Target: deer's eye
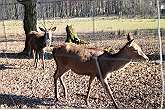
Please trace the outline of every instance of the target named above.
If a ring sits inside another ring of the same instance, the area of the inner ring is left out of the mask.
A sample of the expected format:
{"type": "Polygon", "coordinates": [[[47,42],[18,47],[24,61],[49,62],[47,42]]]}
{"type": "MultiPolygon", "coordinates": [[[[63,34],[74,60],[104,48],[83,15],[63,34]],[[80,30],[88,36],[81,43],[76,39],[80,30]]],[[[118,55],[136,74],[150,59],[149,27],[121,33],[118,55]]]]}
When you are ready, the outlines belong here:
{"type": "Polygon", "coordinates": [[[133,50],[134,53],[138,53],[138,51],[137,50],[133,50]]]}

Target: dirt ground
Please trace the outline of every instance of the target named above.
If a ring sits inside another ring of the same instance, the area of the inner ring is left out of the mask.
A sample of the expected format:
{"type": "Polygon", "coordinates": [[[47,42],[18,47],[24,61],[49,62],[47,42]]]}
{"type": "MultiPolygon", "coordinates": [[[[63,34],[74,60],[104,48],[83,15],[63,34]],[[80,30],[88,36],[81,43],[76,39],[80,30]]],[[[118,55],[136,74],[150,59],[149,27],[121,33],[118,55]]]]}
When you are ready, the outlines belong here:
{"type": "MultiPolygon", "coordinates": [[[[3,40],[0,41],[0,109],[7,108],[104,108],[109,109],[114,108],[111,98],[107,94],[102,86],[96,78],[92,86],[92,91],[90,95],[89,103],[88,107],[85,103],[85,98],[87,91],[89,77],[87,76],[76,75],[74,72],[68,72],[63,75],[64,82],[67,86],[67,93],[68,91],[67,99],[64,98],[62,87],[58,80],[58,95],[60,100],[54,103],[54,94],[53,75],[56,69],[56,65],[52,57],[50,50],[47,55],[48,57],[46,61],[46,68],[47,69],[43,70],[39,61],[39,66],[36,70],[33,65],[33,59],[23,56],[17,54],[22,51],[24,47],[24,40],[20,40],[20,38],[13,38],[12,36],[8,38],[8,42],[3,42],[3,40]]],[[[141,109],[147,108],[154,109],[160,108],[161,97],[162,91],[161,92],[162,86],[160,72],[160,65],[156,61],[159,57],[159,44],[158,39],[152,36],[142,36],[140,37],[136,37],[135,41],[142,46],[142,49],[146,55],[150,58],[150,62],[140,61],[134,61],[124,69],[117,71],[113,72],[108,80],[109,84],[113,91],[113,95],[116,101],[120,108],[127,108],[131,109],[136,108],[141,109]]],[[[106,46],[110,46],[117,52],[126,42],[126,37],[115,38],[102,37],[101,40],[98,34],[98,39],[94,40],[86,39],[90,42],[89,46],[94,47],[102,48],[106,46]]],[[[53,43],[54,45],[58,45],[64,41],[64,38],[56,36],[53,43]]],[[[165,43],[165,39],[163,39],[163,44],[165,43]]]]}

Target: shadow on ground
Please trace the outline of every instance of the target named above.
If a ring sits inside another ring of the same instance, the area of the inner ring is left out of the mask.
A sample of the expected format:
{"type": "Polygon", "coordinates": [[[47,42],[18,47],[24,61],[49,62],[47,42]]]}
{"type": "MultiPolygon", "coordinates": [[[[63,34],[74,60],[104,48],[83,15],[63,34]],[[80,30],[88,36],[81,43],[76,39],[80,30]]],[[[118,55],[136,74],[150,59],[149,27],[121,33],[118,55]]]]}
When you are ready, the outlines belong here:
{"type": "Polygon", "coordinates": [[[18,68],[14,66],[16,65],[6,64],[0,64],[0,70],[11,69],[16,69],[18,68]]]}
{"type": "MultiPolygon", "coordinates": [[[[160,55],[158,54],[153,54],[151,55],[147,55],[150,60],[152,61],[159,60],[160,59],[160,55]]],[[[165,55],[161,56],[163,57],[163,62],[165,59],[165,55]]]]}
{"type": "Polygon", "coordinates": [[[39,98],[33,97],[23,96],[19,95],[21,96],[10,94],[0,94],[0,105],[8,105],[6,106],[13,108],[11,107],[22,108],[24,106],[32,108],[34,107],[35,109],[37,105],[49,106],[53,106],[54,104],[54,99],[52,98],[39,98]]]}
{"type": "MultiPolygon", "coordinates": [[[[32,57],[30,57],[22,53],[0,53],[0,58],[4,58],[17,59],[32,59],[32,57]]],[[[48,59],[52,59],[53,57],[51,53],[46,53],[45,58],[48,59]]]]}

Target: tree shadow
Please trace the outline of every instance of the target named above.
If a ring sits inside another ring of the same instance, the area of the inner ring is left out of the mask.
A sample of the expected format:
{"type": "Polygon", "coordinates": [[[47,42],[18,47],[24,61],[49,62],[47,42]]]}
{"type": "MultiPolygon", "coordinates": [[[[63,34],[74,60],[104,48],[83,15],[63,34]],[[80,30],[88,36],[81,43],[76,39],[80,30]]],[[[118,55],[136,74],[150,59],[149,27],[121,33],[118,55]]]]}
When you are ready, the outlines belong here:
{"type": "Polygon", "coordinates": [[[18,59],[27,59],[29,57],[21,53],[7,53],[3,52],[5,53],[0,53],[0,58],[9,58],[13,59],[11,58],[18,59]]]}
{"type": "MultiPolygon", "coordinates": [[[[76,93],[74,94],[80,97],[83,97],[85,101],[87,96],[88,95],[85,95],[80,93],[76,93]]],[[[96,99],[103,101],[102,99],[94,97],[89,96],[89,98],[93,99],[94,100],[98,100],[96,99]]]]}
{"type": "Polygon", "coordinates": [[[0,64],[0,70],[11,69],[18,69],[18,67],[14,66],[16,65],[6,64],[0,64]]]}
{"type": "MultiPolygon", "coordinates": [[[[5,53],[0,53],[0,58],[4,58],[17,59],[32,59],[32,57],[30,57],[21,52],[19,53],[7,53],[3,52],[5,53]]],[[[51,53],[46,53],[45,56],[46,59],[52,59],[53,57],[51,53]]]]}
{"type": "Polygon", "coordinates": [[[0,40],[0,43],[7,42],[20,42],[21,41],[22,42],[26,40],[21,40],[9,39],[10,40],[5,41],[7,40],[0,40]]]}
{"type": "MultiPolygon", "coordinates": [[[[154,61],[159,60],[160,59],[160,55],[157,53],[151,55],[147,55],[149,59],[149,60],[154,61]]],[[[165,59],[165,55],[162,56],[164,62],[165,59]]]]}
{"type": "Polygon", "coordinates": [[[54,99],[52,98],[43,98],[31,97],[25,96],[19,95],[21,96],[10,94],[0,94],[0,105],[8,105],[6,106],[11,107],[22,108],[24,106],[32,108],[37,108],[37,105],[49,106],[53,106],[54,104],[54,99]]]}

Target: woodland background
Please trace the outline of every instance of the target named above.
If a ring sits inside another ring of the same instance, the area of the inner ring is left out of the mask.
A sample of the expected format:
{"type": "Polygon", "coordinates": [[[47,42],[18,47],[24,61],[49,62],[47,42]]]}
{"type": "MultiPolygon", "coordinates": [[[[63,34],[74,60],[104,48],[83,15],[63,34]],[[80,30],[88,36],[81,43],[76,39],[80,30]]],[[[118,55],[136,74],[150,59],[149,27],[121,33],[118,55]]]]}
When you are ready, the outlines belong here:
{"type": "MultiPolygon", "coordinates": [[[[44,19],[42,18],[48,19],[58,17],[63,17],[61,18],[70,17],[82,17],[101,16],[114,16],[130,18],[136,17],[145,18],[152,18],[157,16],[157,13],[156,0],[37,0],[37,18],[40,19],[44,19]]],[[[24,9],[22,5],[20,4],[15,0],[0,0],[0,19],[23,19],[24,15],[24,9]],[[7,14],[3,15],[4,11],[7,14]]],[[[165,0],[160,0],[161,8],[165,8],[164,7],[165,0]]],[[[164,14],[164,10],[162,10],[162,14],[164,14]]]]}

